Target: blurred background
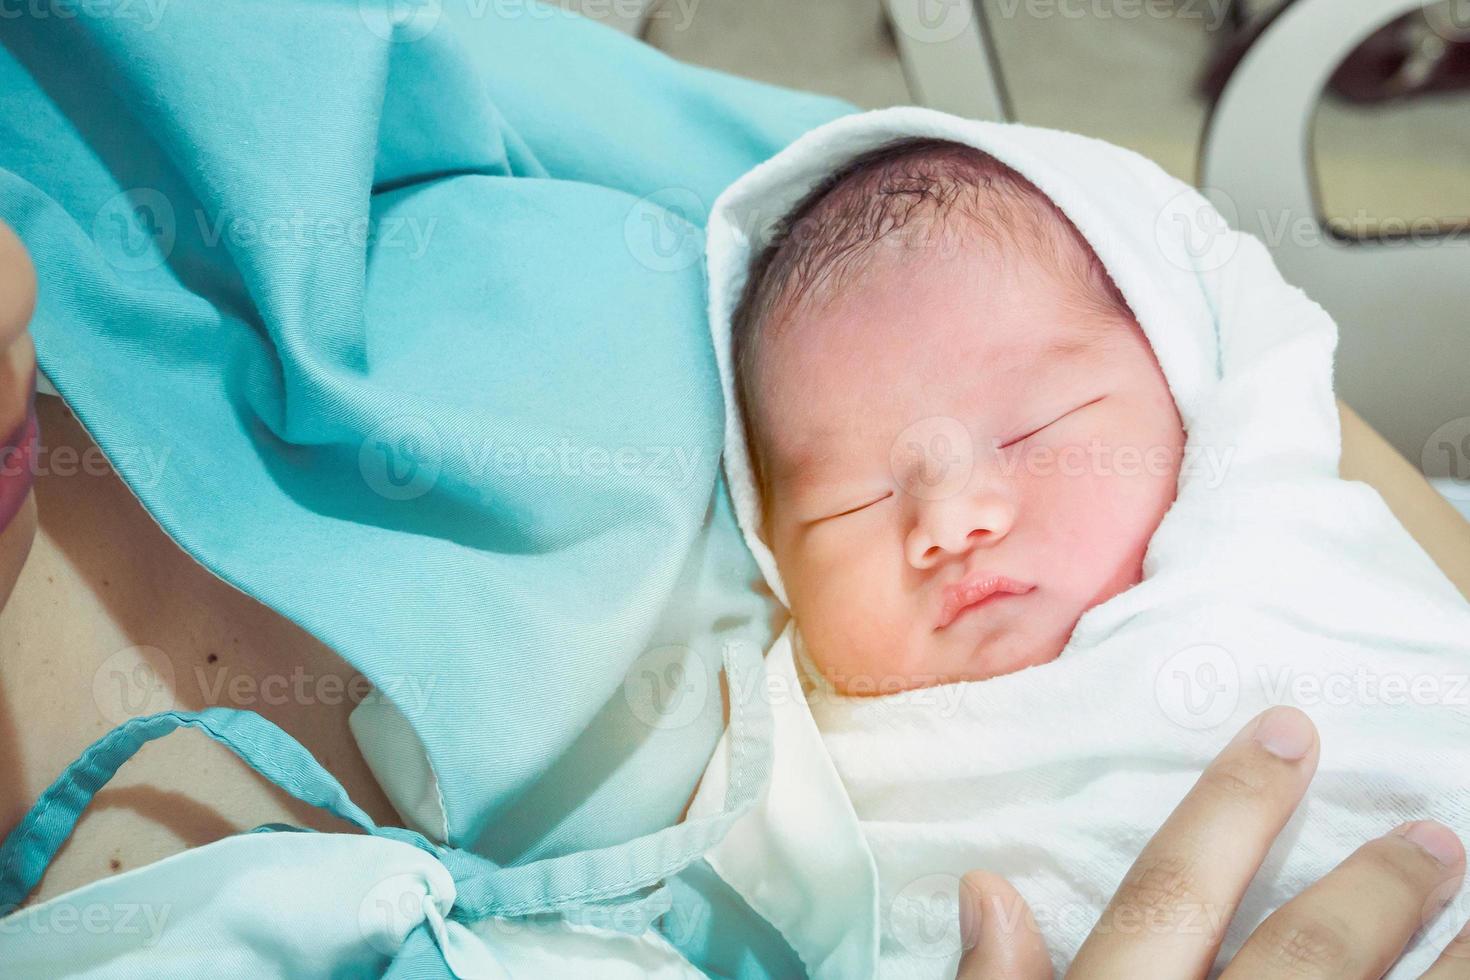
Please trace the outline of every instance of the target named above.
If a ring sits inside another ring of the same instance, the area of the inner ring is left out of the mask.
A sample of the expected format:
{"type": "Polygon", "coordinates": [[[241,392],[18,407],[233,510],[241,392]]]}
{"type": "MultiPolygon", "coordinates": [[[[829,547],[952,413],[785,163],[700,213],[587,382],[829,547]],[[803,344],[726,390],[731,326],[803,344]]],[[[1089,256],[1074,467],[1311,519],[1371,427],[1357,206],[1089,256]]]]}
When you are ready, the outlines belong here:
{"type": "MultiPolygon", "coordinates": [[[[1220,0],[1132,0],[1028,2],[1024,0],[980,0],[978,8],[987,28],[1013,120],[1088,134],[1137,150],[1182,179],[1196,182],[1199,150],[1210,103],[1200,84],[1220,58],[1278,5],[1272,0],[1228,4],[1220,0]],[[1247,26],[1237,28],[1229,9],[1239,10],[1247,26]]],[[[685,7],[668,0],[654,7],[643,35],[652,45],[681,60],[779,84],[833,95],[865,108],[928,103],[910,86],[882,0],[685,0],[685,7]]],[[[1462,88],[1376,102],[1356,102],[1331,93],[1319,103],[1312,129],[1323,206],[1328,215],[1373,223],[1385,217],[1442,219],[1448,223],[1470,223],[1470,72],[1467,68],[1462,88]]],[[[931,0],[937,18],[945,0],[931,0]]]]}
{"type": "Polygon", "coordinates": [[[1262,237],[1287,276],[1332,312],[1342,330],[1336,372],[1339,393],[1470,518],[1470,0],[562,0],[564,5],[632,33],[677,59],[785,86],[829,94],[865,108],[917,103],[977,118],[1005,119],[1085,133],[1131,148],[1204,191],[1232,225],[1262,237]]]}

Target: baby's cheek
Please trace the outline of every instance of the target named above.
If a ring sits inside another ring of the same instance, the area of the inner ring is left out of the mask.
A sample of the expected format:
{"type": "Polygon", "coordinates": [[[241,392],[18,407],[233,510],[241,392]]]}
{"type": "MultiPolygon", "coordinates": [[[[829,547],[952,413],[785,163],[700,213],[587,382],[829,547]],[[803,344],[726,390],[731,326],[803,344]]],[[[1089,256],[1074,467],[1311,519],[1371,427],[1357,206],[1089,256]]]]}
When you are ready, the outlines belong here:
{"type": "Polygon", "coordinates": [[[1030,476],[1021,496],[1028,510],[1027,519],[1035,528],[1037,539],[1047,551],[1041,565],[1083,593],[1090,593],[1101,581],[1119,575],[1124,566],[1136,566],[1157,519],[1157,492],[1145,481],[1108,470],[1105,465],[1087,457],[1082,465],[1060,466],[1048,474],[1030,476]]]}
{"type": "Polygon", "coordinates": [[[839,687],[880,685],[904,674],[910,666],[903,660],[912,645],[904,627],[915,619],[911,611],[899,607],[903,583],[893,580],[902,563],[873,533],[837,536],[833,534],[805,549],[800,561],[791,561],[781,570],[792,603],[794,616],[814,663],[839,687]]]}
{"type": "Polygon", "coordinates": [[[886,678],[903,670],[903,665],[892,661],[891,656],[894,646],[883,642],[887,625],[874,615],[873,605],[860,602],[820,601],[798,605],[794,615],[812,660],[832,684],[842,691],[853,693],[872,693],[886,678]]]}

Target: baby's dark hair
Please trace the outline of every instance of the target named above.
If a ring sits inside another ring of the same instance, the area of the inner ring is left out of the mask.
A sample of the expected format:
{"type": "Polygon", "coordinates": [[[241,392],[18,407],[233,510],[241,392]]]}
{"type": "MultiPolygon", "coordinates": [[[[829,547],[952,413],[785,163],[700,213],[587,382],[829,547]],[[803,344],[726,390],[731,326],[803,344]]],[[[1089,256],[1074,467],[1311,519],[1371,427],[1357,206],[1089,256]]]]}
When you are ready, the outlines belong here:
{"type": "Polygon", "coordinates": [[[900,138],[862,153],[820,181],[781,220],[752,262],[731,322],[734,386],[763,517],[769,513],[770,475],[761,458],[761,442],[756,425],[756,368],[763,338],[793,322],[803,312],[820,310],[857,276],[880,244],[915,249],[956,247],[977,242],[1002,258],[1014,252],[1058,274],[1081,311],[1133,321],[1130,308],[1086,240],[1061,210],[1029,180],[988,153],[962,143],[926,137],[900,138]]]}

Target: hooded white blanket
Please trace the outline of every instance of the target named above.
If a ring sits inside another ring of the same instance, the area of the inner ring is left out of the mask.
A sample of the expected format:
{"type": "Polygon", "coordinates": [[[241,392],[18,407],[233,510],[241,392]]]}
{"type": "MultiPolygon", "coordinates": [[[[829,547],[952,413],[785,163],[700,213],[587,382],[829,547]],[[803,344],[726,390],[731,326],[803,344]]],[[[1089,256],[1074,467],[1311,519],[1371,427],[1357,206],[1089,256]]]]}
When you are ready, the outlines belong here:
{"type": "MultiPolygon", "coordinates": [[[[1019,171],[1053,199],[1090,242],[1137,315],[1174,393],[1189,438],[1177,496],[1148,547],[1142,583],[1086,613],[1057,661],[998,678],[874,698],[809,697],[809,707],[825,745],[877,867],[880,976],[953,978],[960,953],[957,928],[934,928],[924,911],[936,896],[952,912],[959,874],[986,868],[1010,879],[1033,907],[1058,968],[1068,963],[1139,851],[1219,749],[1249,717],[1270,703],[1296,703],[1313,717],[1323,738],[1319,774],[1251,889],[1223,944],[1222,963],[1270,911],[1318,878],[1359,845],[1408,819],[1433,817],[1470,836],[1470,607],[1367,485],[1338,479],[1340,435],[1331,380],[1336,327],[1321,307],[1282,279],[1259,240],[1229,230],[1207,199],[1131,151],[1081,136],[1019,125],[984,123],[906,106],[845,117],[810,132],[726,189],[713,208],[708,230],[711,325],[727,402],[726,470],[739,522],[775,596],[786,598],[772,555],[756,534],[756,499],[732,385],[728,322],[754,252],[791,205],[822,176],[861,151],[904,135],[929,135],[978,146],[1019,171]]],[[[1458,900],[1434,916],[1391,977],[1417,976],[1470,913],[1470,903],[1458,900]]],[[[1199,928],[1221,910],[1201,909],[1199,928]]]]}

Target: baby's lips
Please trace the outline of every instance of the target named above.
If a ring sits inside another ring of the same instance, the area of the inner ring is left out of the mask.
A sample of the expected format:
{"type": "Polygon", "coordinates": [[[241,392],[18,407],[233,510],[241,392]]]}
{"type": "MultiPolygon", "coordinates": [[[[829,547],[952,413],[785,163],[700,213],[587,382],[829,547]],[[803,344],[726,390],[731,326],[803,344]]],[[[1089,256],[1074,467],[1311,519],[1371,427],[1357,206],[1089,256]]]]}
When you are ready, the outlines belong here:
{"type": "Polygon", "coordinates": [[[961,581],[945,587],[940,611],[937,618],[936,629],[943,629],[951,624],[965,610],[998,594],[1023,595],[1036,589],[1035,583],[1024,582],[1005,576],[982,572],[970,575],[961,581]]]}

